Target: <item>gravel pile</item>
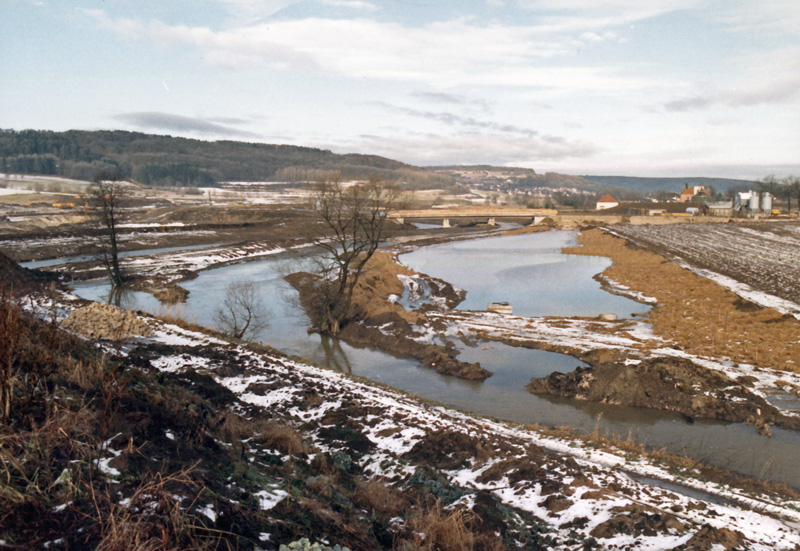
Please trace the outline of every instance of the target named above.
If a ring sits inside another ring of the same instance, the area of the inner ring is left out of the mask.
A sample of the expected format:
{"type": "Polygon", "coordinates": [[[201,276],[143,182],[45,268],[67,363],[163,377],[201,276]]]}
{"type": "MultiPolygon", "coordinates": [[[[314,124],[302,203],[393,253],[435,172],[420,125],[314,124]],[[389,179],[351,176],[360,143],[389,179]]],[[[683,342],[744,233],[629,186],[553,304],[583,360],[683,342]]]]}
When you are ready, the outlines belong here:
{"type": "Polygon", "coordinates": [[[62,323],[63,328],[93,339],[121,340],[133,336],[147,336],[152,333],[152,329],[134,313],[108,304],[100,303],[94,303],[88,306],[73,311],[62,323]]]}

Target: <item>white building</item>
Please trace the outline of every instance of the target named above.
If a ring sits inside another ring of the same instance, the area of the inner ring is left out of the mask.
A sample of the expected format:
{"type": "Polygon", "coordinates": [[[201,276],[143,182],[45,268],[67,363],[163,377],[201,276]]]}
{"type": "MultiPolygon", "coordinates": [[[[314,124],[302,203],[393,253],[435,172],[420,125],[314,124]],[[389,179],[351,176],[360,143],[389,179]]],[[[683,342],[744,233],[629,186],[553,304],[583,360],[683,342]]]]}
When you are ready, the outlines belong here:
{"type": "Polygon", "coordinates": [[[619,201],[614,198],[611,194],[607,194],[597,201],[596,208],[598,210],[603,210],[613,208],[619,205],[619,201]]]}

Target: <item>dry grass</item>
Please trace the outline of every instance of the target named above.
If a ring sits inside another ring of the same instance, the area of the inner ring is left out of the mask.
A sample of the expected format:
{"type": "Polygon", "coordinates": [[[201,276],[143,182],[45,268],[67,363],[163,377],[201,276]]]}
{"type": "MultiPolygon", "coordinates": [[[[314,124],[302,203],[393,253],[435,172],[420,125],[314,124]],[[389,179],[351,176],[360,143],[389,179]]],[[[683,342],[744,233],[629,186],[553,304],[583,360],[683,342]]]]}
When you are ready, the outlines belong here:
{"type": "Polygon", "coordinates": [[[157,289],[152,291],[153,296],[159,300],[163,304],[176,305],[174,304],[185,303],[189,293],[184,289],[177,285],[172,285],[157,289]]]}
{"type": "Polygon", "coordinates": [[[176,488],[183,490],[190,488],[195,492],[195,502],[204,492],[191,479],[192,467],[167,476],[162,476],[158,473],[147,479],[143,480],[124,504],[112,502],[108,493],[91,492],[99,523],[98,527],[100,540],[96,551],[165,551],[219,549],[231,548],[221,537],[221,533],[212,533],[199,522],[198,518],[186,511],[192,506],[184,507],[175,493],[176,488]]]}
{"type": "Polygon", "coordinates": [[[14,298],[8,288],[3,288],[0,292],[0,419],[5,419],[10,416],[14,389],[19,375],[17,361],[23,350],[23,335],[22,310],[19,304],[14,298]]]}
{"type": "Polygon", "coordinates": [[[371,510],[394,517],[401,515],[406,505],[406,501],[399,495],[398,491],[391,488],[381,481],[377,480],[370,480],[365,482],[359,481],[357,485],[358,492],[362,500],[371,510]]]}
{"type": "Polygon", "coordinates": [[[441,507],[441,503],[437,500],[433,505],[426,507],[418,505],[406,523],[406,527],[409,533],[405,538],[401,538],[396,541],[393,548],[397,551],[500,551],[508,549],[500,539],[491,534],[481,533],[476,529],[480,519],[475,513],[457,508],[448,510],[441,507]]]}
{"type": "Polygon", "coordinates": [[[289,426],[284,424],[280,424],[274,421],[269,421],[258,424],[254,435],[254,439],[268,447],[272,447],[288,455],[297,455],[305,452],[305,447],[301,436],[296,430],[289,426]]]}
{"type": "Polygon", "coordinates": [[[397,262],[391,254],[383,252],[376,252],[366,265],[363,273],[353,293],[353,304],[367,314],[371,318],[387,312],[395,313],[410,323],[417,323],[421,316],[413,312],[409,312],[397,304],[388,302],[388,297],[393,294],[401,295],[404,289],[404,285],[397,276],[402,275],[408,276],[415,275],[414,271],[397,262]]]}
{"type": "Polygon", "coordinates": [[[232,411],[226,410],[217,416],[216,420],[211,424],[214,428],[216,434],[229,443],[238,444],[244,440],[252,437],[254,441],[268,447],[276,449],[288,455],[295,455],[307,452],[306,447],[299,432],[289,425],[275,420],[263,421],[252,421],[232,411]]]}
{"type": "Polygon", "coordinates": [[[565,253],[610,257],[614,264],[603,273],[609,278],[657,299],[659,304],[651,310],[648,318],[656,333],[691,353],[708,357],[728,358],[736,362],[797,372],[800,368],[795,362],[800,358],[800,321],[772,310],[746,304],[735,294],[707,278],[698,275],[667,260],[661,255],[629,246],[625,240],[610,235],[597,228],[580,233],[578,240],[582,246],[564,249],[565,253]]]}

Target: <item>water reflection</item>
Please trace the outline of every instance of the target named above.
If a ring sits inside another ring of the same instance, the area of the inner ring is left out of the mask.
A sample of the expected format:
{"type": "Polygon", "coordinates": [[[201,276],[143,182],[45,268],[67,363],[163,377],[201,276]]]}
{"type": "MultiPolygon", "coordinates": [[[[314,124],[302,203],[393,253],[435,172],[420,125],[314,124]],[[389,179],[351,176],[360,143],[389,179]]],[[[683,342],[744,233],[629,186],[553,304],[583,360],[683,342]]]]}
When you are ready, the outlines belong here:
{"type": "Polygon", "coordinates": [[[353,374],[353,367],[346,353],[343,349],[340,341],[325,335],[318,336],[320,343],[320,350],[325,359],[323,364],[331,368],[344,373],[353,374]]]}
{"type": "MultiPolygon", "coordinates": [[[[760,436],[749,426],[700,421],[688,426],[679,415],[653,410],[597,404],[562,398],[530,395],[524,388],[530,378],[544,376],[554,371],[568,372],[584,364],[569,356],[497,343],[478,342],[471,346],[460,344],[460,359],[471,362],[477,361],[496,374],[483,382],[468,381],[440,375],[409,358],[401,358],[367,347],[356,347],[343,342],[307,332],[308,320],[298,304],[296,292],[282,278],[285,273],[304,268],[293,260],[273,258],[202,271],[197,278],[182,284],[191,293],[181,313],[186,320],[207,326],[228,282],[249,279],[258,285],[273,322],[258,335],[258,340],[279,350],[346,373],[365,377],[449,406],[479,414],[522,423],[570,427],[592,432],[597,424],[600,431],[625,438],[629,435],[640,443],[709,462],[715,465],[800,486],[800,434],[775,428],[771,439],[760,436]]],[[[515,285],[504,284],[505,293],[524,294],[543,284],[533,272],[560,264],[549,259],[529,269],[506,261],[504,277],[515,277],[515,285]]],[[[485,262],[486,247],[456,243],[435,248],[443,258],[454,258],[461,266],[485,262]]],[[[604,294],[590,277],[605,265],[595,262],[590,270],[575,269],[574,265],[562,263],[557,277],[564,285],[580,288],[586,284],[577,278],[588,278],[594,286],[591,292],[604,294]]],[[[526,245],[529,250],[548,249],[552,255],[575,234],[560,235],[558,231],[524,237],[536,238],[526,245]],[[544,238],[544,245],[535,243],[538,238],[544,238]]],[[[158,313],[162,306],[149,294],[134,291],[123,294],[120,302],[124,307],[158,313]]],[[[76,285],[76,293],[83,297],[103,301],[109,296],[109,286],[104,280],[76,285]]],[[[582,293],[563,295],[553,303],[563,308],[582,293]]],[[[626,312],[631,305],[645,307],[622,298],[626,312]]]]}
{"type": "Polygon", "coordinates": [[[106,300],[107,303],[114,306],[131,310],[131,307],[136,305],[136,301],[131,287],[123,284],[124,285],[111,286],[108,292],[108,296],[106,300]]]}
{"type": "Polygon", "coordinates": [[[561,254],[561,248],[575,244],[576,232],[551,231],[540,233],[493,237],[426,247],[401,256],[401,261],[412,269],[440,278],[468,291],[466,299],[458,308],[465,310],[485,310],[489,302],[504,301],[511,302],[515,314],[526,316],[595,316],[601,313],[614,313],[625,319],[633,313],[645,313],[650,306],[603,291],[600,285],[593,277],[607,268],[611,262],[608,258],[561,254]]]}

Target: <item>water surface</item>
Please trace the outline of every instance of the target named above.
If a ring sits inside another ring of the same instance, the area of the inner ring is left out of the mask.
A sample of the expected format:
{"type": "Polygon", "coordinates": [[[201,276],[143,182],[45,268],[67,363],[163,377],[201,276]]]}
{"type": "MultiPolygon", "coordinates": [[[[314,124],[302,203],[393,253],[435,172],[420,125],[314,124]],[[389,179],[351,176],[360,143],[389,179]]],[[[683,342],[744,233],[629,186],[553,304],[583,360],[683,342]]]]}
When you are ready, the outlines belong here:
{"type": "Polygon", "coordinates": [[[468,291],[466,299],[458,308],[464,310],[485,310],[489,302],[511,302],[515,314],[525,316],[596,316],[602,313],[614,313],[627,319],[633,313],[645,313],[650,306],[604,291],[593,277],[612,264],[608,258],[577,255],[567,255],[560,252],[563,247],[575,245],[576,232],[550,231],[539,233],[492,237],[425,247],[401,256],[401,261],[412,269],[442,279],[468,291]]]}
{"type": "MultiPolygon", "coordinates": [[[[566,426],[591,432],[597,424],[602,431],[625,438],[629,435],[638,442],[688,456],[757,477],[762,476],[800,487],[800,435],[775,428],[771,439],[758,435],[750,426],[703,421],[688,425],[680,416],[661,411],[583,402],[564,398],[534,396],[523,388],[532,377],[542,377],[554,371],[568,372],[583,364],[570,356],[482,341],[473,347],[459,342],[460,360],[475,361],[496,374],[483,382],[467,381],[438,374],[413,360],[307,333],[308,320],[298,304],[296,292],[281,277],[304,266],[286,258],[270,258],[201,271],[196,279],[181,283],[190,293],[187,304],[178,307],[186,320],[213,326],[213,315],[230,281],[251,280],[258,286],[273,322],[256,339],[291,355],[299,356],[321,365],[368,378],[459,409],[510,421],[551,426],[566,426]]],[[[592,277],[608,264],[604,259],[561,255],[560,247],[570,244],[575,235],[558,231],[514,237],[494,238],[436,246],[402,256],[402,260],[423,271],[429,268],[440,278],[459,281],[472,295],[473,285],[484,290],[482,298],[474,299],[477,309],[485,309],[485,300],[510,300],[519,314],[554,315],[570,312],[586,316],[602,312],[627,313],[644,310],[646,306],[604,292],[592,277]],[[489,281],[502,286],[502,294],[492,294],[489,281]],[[558,281],[541,281],[547,274],[558,281]],[[448,261],[458,265],[449,269],[448,261]]],[[[122,298],[125,307],[157,313],[165,309],[147,293],[131,293],[122,298]]],[[[109,285],[97,280],[76,285],[76,294],[96,300],[106,299],[109,285]]]]}

